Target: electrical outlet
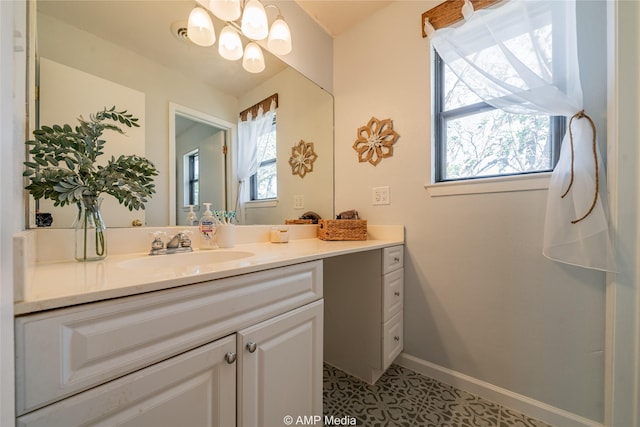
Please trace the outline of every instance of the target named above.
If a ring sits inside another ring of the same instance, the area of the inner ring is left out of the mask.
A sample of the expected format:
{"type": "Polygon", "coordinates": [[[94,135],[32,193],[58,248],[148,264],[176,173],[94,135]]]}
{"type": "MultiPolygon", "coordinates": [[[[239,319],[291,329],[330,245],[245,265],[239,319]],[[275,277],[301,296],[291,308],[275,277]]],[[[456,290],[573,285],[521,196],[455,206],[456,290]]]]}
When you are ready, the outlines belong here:
{"type": "Polygon", "coordinates": [[[372,188],[372,205],[390,205],[390,193],[389,186],[384,186],[382,187],[376,187],[372,188]]]}
{"type": "Polygon", "coordinates": [[[304,195],[294,195],[294,209],[304,209],[304,195]]]}

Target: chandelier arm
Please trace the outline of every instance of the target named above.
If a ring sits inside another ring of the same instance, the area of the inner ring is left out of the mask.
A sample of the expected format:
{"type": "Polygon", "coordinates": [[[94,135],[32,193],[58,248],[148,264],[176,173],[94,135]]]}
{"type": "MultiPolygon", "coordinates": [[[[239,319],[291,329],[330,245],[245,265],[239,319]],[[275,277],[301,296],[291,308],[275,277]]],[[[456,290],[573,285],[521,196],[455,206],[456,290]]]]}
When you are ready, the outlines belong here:
{"type": "Polygon", "coordinates": [[[272,7],[276,9],[277,11],[277,16],[281,17],[282,15],[279,7],[275,4],[266,4],[264,5],[265,11],[268,8],[272,7]]]}

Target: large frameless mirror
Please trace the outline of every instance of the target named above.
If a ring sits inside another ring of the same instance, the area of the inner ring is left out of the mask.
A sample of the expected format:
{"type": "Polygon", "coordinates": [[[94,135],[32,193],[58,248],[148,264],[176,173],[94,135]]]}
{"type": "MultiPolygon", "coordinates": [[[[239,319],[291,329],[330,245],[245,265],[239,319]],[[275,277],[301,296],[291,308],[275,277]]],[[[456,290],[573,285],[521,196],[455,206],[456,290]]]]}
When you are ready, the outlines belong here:
{"type": "MultiPolygon", "coordinates": [[[[139,118],[142,125],[139,129],[129,129],[123,138],[105,132],[106,146],[105,158],[121,153],[143,155],[152,161],[160,172],[155,181],[157,190],[143,211],[131,211],[105,196],[103,212],[108,227],[129,227],[135,222],[150,226],[183,225],[190,203],[201,215],[203,202],[211,202],[214,209],[233,210],[236,204],[237,190],[234,161],[238,116],[241,111],[276,92],[280,100],[276,115],[277,149],[275,160],[277,175],[277,198],[247,203],[246,224],[278,224],[312,210],[327,218],[333,215],[333,97],[277,58],[265,51],[265,71],[254,75],[242,69],[241,61],[229,61],[219,57],[216,47],[205,48],[194,45],[185,38],[184,30],[193,2],[177,0],[161,1],[60,1],[38,0],[36,17],[37,61],[39,93],[36,125],[76,124],[76,118],[115,105],[139,118]],[[293,174],[289,162],[292,150],[301,140],[313,143],[318,157],[313,172],[303,178],[293,174]],[[198,162],[198,181],[189,175],[189,160],[198,162]],[[197,181],[198,198],[192,198],[197,181]]],[[[52,214],[54,228],[71,228],[76,212],[74,206],[56,207],[47,199],[30,202],[30,225],[35,226],[36,211],[52,214]]],[[[214,19],[218,29],[223,24],[214,19]]]]}

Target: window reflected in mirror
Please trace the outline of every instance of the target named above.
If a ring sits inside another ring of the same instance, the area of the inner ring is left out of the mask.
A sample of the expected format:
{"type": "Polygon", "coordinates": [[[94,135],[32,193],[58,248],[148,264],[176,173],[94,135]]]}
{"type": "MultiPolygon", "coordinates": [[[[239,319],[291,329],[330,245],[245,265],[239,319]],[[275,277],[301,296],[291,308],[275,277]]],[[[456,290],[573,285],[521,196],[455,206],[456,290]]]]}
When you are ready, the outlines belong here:
{"type": "Polygon", "coordinates": [[[251,200],[255,201],[273,199],[277,198],[277,171],[276,162],[277,144],[276,117],[275,115],[271,127],[266,134],[261,135],[258,140],[258,155],[262,158],[256,174],[252,175],[250,182],[251,188],[251,200]]]}
{"type": "Polygon", "coordinates": [[[185,168],[188,172],[185,183],[186,188],[185,195],[185,206],[192,206],[199,205],[199,149],[195,149],[195,150],[185,155],[185,162],[186,166],[185,168]]]}

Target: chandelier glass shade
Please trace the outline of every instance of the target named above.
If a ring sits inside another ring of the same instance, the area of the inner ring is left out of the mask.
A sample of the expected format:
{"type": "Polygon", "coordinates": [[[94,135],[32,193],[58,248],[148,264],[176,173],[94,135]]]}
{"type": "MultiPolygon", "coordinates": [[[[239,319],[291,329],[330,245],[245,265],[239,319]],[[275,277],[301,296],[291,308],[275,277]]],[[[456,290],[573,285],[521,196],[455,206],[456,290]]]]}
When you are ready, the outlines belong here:
{"type": "Polygon", "coordinates": [[[260,47],[255,41],[266,40],[267,48],[276,55],[286,55],[292,51],[291,33],[289,28],[276,5],[263,5],[260,0],[197,0],[197,4],[189,15],[187,30],[187,37],[194,43],[200,46],[211,46],[217,41],[213,22],[210,17],[209,12],[226,23],[218,38],[218,52],[223,58],[233,61],[243,58],[243,66],[246,71],[253,73],[258,73],[265,69],[264,56],[260,47]],[[275,7],[279,13],[269,29],[266,8],[275,7]],[[247,46],[243,49],[240,32],[250,40],[247,46]]]}
{"type": "Polygon", "coordinates": [[[218,48],[219,55],[226,59],[233,61],[240,59],[243,55],[243,49],[242,42],[238,33],[231,25],[226,25],[220,33],[218,48]]]}
{"type": "Polygon", "coordinates": [[[241,17],[241,6],[239,0],[214,0],[209,2],[210,8],[213,14],[218,17],[224,21],[234,21],[241,17]]]}
{"type": "Polygon", "coordinates": [[[188,20],[187,32],[189,39],[197,45],[206,47],[214,44],[216,39],[213,23],[208,13],[202,7],[195,7],[190,13],[188,20]]]}
{"type": "Polygon", "coordinates": [[[263,71],[265,67],[264,58],[262,51],[258,44],[254,42],[251,42],[246,45],[244,52],[243,61],[243,68],[247,71],[251,73],[259,73],[263,71]]]}
{"type": "Polygon", "coordinates": [[[268,37],[268,48],[274,53],[278,55],[285,55],[292,51],[292,45],[290,31],[288,24],[284,20],[280,14],[272,25],[268,37]]]}
{"type": "Polygon", "coordinates": [[[268,36],[269,31],[267,18],[265,8],[259,0],[248,0],[242,13],[241,28],[244,35],[253,40],[262,40],[268,36]]]}

